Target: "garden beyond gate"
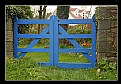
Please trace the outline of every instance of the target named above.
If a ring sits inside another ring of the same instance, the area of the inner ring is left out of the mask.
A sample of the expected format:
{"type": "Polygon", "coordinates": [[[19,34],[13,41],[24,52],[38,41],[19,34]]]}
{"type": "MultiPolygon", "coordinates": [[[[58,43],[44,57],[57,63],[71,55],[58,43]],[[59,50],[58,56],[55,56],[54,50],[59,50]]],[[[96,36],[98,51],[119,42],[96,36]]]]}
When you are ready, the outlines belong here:
{"type": "Polygon", "coordinates": [[[95,66],[96,62],[96,28],[94,20],[94,18],[90,19],[58,19],[57,16],[53,15],[52,15],[49,20],[42,20],[38,19],[33,20],[25,19],[17,19],[17,17],[14,17],[14,58],[18,58],[22,57],[28,52],[49,52],[50,56],[49,58],[49,62],[39,62],[40,65],[49,66],[56,66],[64,68],[91,68],[95,66]],[[71,52],[75,53],[77,52],[81,53],[88,59],[90,63],[80,63],[58,62],[58,54],[59,52],[63,52],[63,53],[67,52],[71,52]],[[69,34],[59,25],[61,24],[91,24],[92,26],[92,34],[69,34]],[[39,34],[18,34],[18,25],[20,24],[48,24],[48,26],[39,34]],[[92,40],[92,47],[90,48],[84,48],[77,43],[74,39],[75,38],[91,38],[92,40]],[[73,44],[75,48],[71,49],[65,48],[67,49],[59,48],[58,47],[58,39],[60,38],[65,38],[73,44]],[[33,46],[42,38],[49,38],[50,42],[50,47],[48,48],[33,48],[33,46]],[[25,48],[18,48],[18,38],[34,38],[34,40],[25,48]],[[92,53],[92,56],[91,56],[87,53],[92,53]],[[49,31],[49,34],[46,33],[49,31]],[[19,55],[18,52],[21,52],[19,55]],[[61,34],[57,33],[60,32],[61,34]]]}

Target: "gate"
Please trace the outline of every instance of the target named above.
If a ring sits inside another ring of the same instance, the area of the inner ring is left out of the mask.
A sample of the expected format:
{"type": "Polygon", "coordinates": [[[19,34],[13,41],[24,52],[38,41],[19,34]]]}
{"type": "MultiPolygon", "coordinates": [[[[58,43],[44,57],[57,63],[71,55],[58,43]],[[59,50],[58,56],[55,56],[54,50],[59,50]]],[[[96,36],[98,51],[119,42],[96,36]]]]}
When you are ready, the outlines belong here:
{"type": "Polygon", "coordinates": [[[52,16],[51,16],[49,20],[39,20],[17,19],[17,17],[14,17],[14,58],[18,58],[22,57],[28,52],[49,52],[50,54],[49,62],[39,62],[40,65],[49,66],[56,66],[64,68],[90,68],[95,67],[96,59],[96,27],[94,22],[92,21],[95,19],[59,19],[54,15],[52,16]],[[60,52],[77,52],[81,53],[88,59],[90,63],[70,63],[58,62],[58,53],[60,52]],[[92,34],[69,34],[59,25],[61,24],[91,24],[92,26],[92,34]],[[19,24],[50,24],[39,34],[18,34],[18,29],[17,25],[19,24]],[[60,38],[66,38],[73,44],[75,48],[71,49],[68,49],[58,48],[58,39],[60,38]],[[92,48],[84,48],[77,43],[74,39],[75,38],[92,38],[92,48]],[[50,48],[31,48],[42,38],[49,38],[50,42],[50,48]],[[18,48],[18,38],[34,38],[34,40],[25,48],[18,48]],[[92,56],[91,56],[88,54],[89,52],[92,53],[92,56]],[[45,34],[48,32],[49,30],[49,34],[45,34]],[[60,33],[62,34],[58,34],[58,30],[60,33]],[[18,52],[21,52],[19,55],[18,52]]]}

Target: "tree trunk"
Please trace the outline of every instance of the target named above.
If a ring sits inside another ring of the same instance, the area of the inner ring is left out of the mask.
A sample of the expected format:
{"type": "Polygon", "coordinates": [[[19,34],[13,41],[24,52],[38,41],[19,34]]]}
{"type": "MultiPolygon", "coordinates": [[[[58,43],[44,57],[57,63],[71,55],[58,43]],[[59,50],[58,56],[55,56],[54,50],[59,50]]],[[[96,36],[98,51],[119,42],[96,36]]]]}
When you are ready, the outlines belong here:
{"type": "MultiPolygon", "coordinates": [[[[41,5],[40,7],[39,14],[39,19],[45,19],[46,13],[46,7],[48,6],[44,6],[43,10],[41,5]]],[[[43,25],[40,25],[39,23],[38,28],[38,35],[40,33],[40,29],[43,30],[43,25]]]]}
{"type": "MultiPolygon", "coordinates": [[[[69,15],[69,10],[70,6],[57,6],[57,11],[56,15],[57,15],[59,19],[68,19],[69,15]]],[[[65,25],[60,25],[66,32],[68,28],[68,24],[63,24],[65,25]]],[[[59,43],[63,43],[64,44],[68,42],[65,40],[61,40],[63,41],[59,41],[59,43]]]]}
{"type": "MultiPolygon", "coordinates": [[[[69,10],[70,6],[57,6],[57,15],[59,19],[68,19],[69,15],[69,10]]],[[[61,25],[64,29],[66,32],[68,28],[68,24],[63,24],[65,25],[61,25]]]]}
{"type": "Polygon", "coordinates": [[[48,6],[44,6],[43,11],[43,19],[45,19],[46,13],[46,7],[48,6]]]}
{"type": "MultiPolygon", "coordinates": [[[[39,19],[42,19],[42,6],[40,6],[40,10],[38,11],[39,13],[39,19]]],[[[38,35],[40,32],[41,26],[42,25],[38,24],[38,35]]]]}

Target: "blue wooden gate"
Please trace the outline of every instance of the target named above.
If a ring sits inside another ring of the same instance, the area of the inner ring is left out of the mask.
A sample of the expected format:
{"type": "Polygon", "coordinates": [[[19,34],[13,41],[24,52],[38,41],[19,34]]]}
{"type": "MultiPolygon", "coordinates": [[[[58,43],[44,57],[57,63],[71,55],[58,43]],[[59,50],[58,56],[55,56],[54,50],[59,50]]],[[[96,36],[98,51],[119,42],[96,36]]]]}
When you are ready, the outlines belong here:
{"type": "Polygon", "coordinates": [[[96,28],[95,23],[93,19],[59,19],[54,15],[52,16],[51,16],[49,20],[36,20],[38,19],[32,20],[24,19],[16,19],[18,18],[14,17],[14,58],[18,58],[22,57],[28,52],[48,52],[50,53],[50,57],[49,62],[39,62],[40,65],[49,66],[56,66],[64,68],[90,68],[95,67],[96,59],[96,28]],[[58,62],[58,53],[60,52],[77,52],[81,53],[88,59],[90,63],[70,63],[58,62]],[[92,34],[69,34],[59,25],[62,24],[92,24],[92,34]],[[50,24],[39,34],[18,34],[18,24],[50,24]],[[58,48],[58,39],[60,38],[66,38],[73,44],[75,48],[71,49],[68,49],[58,48]],[[84,48],[77,43],[74,39],[75,38],[92,38],[92,48],[84,48]],[[31,48],[42,38],[49,38],[50,42],[50,47],[48,48],[31,48]],[[18,48],[18,38],[34,38],[34,40],[25,48],[18,48]],[[88,54],[89,52],[92,53],[92,56],[91,56],[88,54]],[[45,34],[49,31],[51,33],[47,34],[45,34]],[[58,34],[58,30],[60,33],[62,34],[58,34]],[[21,52],[19,55],[18,52],[21,52]]]}

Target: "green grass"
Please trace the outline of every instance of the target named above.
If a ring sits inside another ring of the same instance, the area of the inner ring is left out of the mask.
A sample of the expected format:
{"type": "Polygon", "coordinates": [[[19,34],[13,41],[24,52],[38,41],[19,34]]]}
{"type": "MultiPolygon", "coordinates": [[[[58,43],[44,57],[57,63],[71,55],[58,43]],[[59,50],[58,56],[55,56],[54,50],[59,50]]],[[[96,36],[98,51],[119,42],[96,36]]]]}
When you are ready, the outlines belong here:
{"type": "Polygon", "coordinates": [[[59,59],[58,57],[59,62],[68,62],[79,63],[80,62],[85,63],[89,63],[89,61],[85,58],[87,57],[85,57],[80,53],[75,54],[77,53],[59,53],[59,59]]]}
{"type": "MultiPolygon", "coordinates": [[[[117,71],[115,70],[101,71],[102,72],[98,75],[96,75],[97,69],[98,68],[82,69],[67,69],[61,68],[54,66],[41,66],[36,63],[39,62],[48,62],[49,60],[49,53],[40,53],[36,52],[34,53],[28,53],[23,57],[20,59],[15,59],[11,57],[10,58],[6,57],[6,80],[117,80],[117,71]]],[[[79,57],[78,55],[70,53],[71,54],[63,53],[59,53],[59,62],[79,62],[84,61],[82,62],[87,62],[86,58],[82,57],[84,56],[79,57]]]]}

